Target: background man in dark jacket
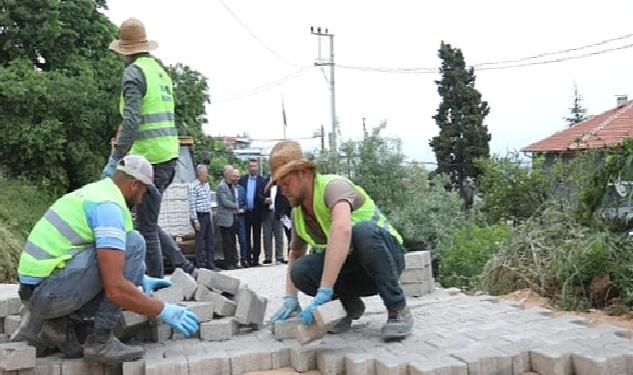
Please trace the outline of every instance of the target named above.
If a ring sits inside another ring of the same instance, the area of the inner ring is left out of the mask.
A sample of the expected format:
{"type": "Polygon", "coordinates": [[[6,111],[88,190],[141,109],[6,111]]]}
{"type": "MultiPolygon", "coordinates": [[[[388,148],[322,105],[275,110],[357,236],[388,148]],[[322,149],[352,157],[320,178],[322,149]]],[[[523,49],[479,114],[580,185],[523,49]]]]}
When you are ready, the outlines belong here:
{"type": "Polygon", "coordinates": [[[264,189],[265,185],[264,180],[259,174],[259,167],[257,158],[253,158],[249,160],[248,167],[249,174],[240,178],[239,183],[246,191],[246,207],[244,215],[247,253],[247,259],[244,260],[249,262],[251,266],[258,266],[261,249],[261,225],[264,206],[264,189]]]}

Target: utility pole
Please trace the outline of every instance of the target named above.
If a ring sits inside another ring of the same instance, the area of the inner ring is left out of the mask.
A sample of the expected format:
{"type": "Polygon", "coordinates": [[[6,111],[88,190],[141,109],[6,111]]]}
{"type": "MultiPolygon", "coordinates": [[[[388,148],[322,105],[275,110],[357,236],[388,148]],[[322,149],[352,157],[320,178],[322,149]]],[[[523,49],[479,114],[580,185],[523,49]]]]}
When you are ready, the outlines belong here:
{"type": "Polygon", "coordinates": [[[322,154],[323,153],[325,148],[325,135],[324,128],[323,124],[321,124],[320,131],[321,149],[322,154]]]}
{"type": "Polygon", "coordinates": [[[363,136],[364,140],[367,136],[366,125],[365,120],[367,119],[364,117],[362,117],[363,136]]]}
{"type": "Polygon", "coordinates": [[[328,32],[328,28],[325,28],[323,33],[321,27],[316,27],[316,32],[314,26],[310,26],[311,34],[318,36],[319,40],[318,47],[319,45],[318,53],[318,57],[314,64],[316,66],[330,66],[330,75],[329,79],[331,98],[331,133],[330,150],[334,157],[336,157],[337,151],[337,126],[335,102],[335,84],[334,73],[335,69],[334,54],[334,35],[328,32]],[[330,55],[329,60],[321,60],[321,37],[325,36],[329,37],[330,55]]]}

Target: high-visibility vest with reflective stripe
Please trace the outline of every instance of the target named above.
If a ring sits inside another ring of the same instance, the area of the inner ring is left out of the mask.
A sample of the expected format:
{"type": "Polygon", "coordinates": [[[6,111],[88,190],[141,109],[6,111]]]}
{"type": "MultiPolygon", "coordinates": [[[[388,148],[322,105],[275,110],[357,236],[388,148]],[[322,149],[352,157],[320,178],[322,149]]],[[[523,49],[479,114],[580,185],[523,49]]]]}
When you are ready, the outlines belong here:
{"type": "MultiPolygon", "coordinates": [[[[401,244],[403,243],[402,237],[388,222],[369,195],[360,187],[347,180],[357,191],[364,198],[364,202],[362,206],[352,212],[351,219],[354,226],[357,222],[370,221],[374,221],[379,227],[387,229],[390,234],[401,244]]],[[[328,183],[334,179],[343,177],[335,175],[324,175],[316,174],[313,193],[313,207],[316,218],[324,234],[328,237],[330,232],[331,222],[331,218],[330,209],[326,206],[325,197],[325,190],[328,183]]],[[[302,206],[293,208],[293,225],[298,235],[307,243],[313,247],[318,248],[325,248],[327,244],[318,244],[311,236],[306,226],[302,206]]]]}
{"type": "MultiPolygon", "coordinates": [[[[134,142],[128,154],[132,155],[142,155],[152,164],[158,164],[178,157],[179,145],[175,124],[175,120],[172,79],[153,57],[139,57],[133,63],[143,71],[146,83],[146,93],[142,100],[141,117],[141,122],[134,137],[134,142]]],[[[120,105],[120,110],[123,115],[124,99],[121,94],[120,105]]]]}
{"type": "Polygon", "coordinates": [[[90,202],[96,203],[109,202],[116,203],[121,209],[124,219],[125,232],[130,232],[133,228],[131,215],[121,192],[109,177],[85,186],[58,199],[35,225],[28,238],[20,257],[18,271],[20,275],[43,278],[48,276],[57,268],[63,268],[68,260],[78,253],[89,248],[94,248],[95,244],[94,232],[88,225],[87,219],[84,208],[85,203],[90,202]]]}

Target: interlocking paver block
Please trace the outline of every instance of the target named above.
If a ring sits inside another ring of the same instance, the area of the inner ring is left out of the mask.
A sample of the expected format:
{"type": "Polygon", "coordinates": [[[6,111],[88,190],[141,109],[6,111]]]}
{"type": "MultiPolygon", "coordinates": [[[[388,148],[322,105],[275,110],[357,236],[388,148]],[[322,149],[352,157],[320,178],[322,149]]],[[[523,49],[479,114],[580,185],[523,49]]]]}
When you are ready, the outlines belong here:
{"type": "Polygon", "coordinates": [[[122,375],[144,375],[145,373],[144,366],[144,360],[138,360],[136,361],[128,362],[124,362],[122,365],[122,375]]]}
{"type": "Polygon", "coordinates": [[[336,374],[345,374],[345,367],[346,363],[345,359],[348,354],[346,349],[325,349],[317,351],[317,367],[320,372],[325,375],[336,374]]]}
{"type": "Polygon", "coordinates": [[[530,361],[532,370],[535,371],[541,375],[572,375],[571,357],[571,353],[563,348],[557,348],[550,346],[544,346],[546,347],[537,348],[530,351],[530,361]]]}
{"type": "Polygon", "coordinates": [[[183,301],[183,293],[181,285],[173,285],[166,288],[160,289],[154,292],[153,296],[159,299],[164,302],[173,303],[177,303],[183,301]]]}
{"type": "Polygon", "coordinates": [[[72,375],[95,374],[99,375],[103,374],[103,365],[99,363],[89,362],[84,361],[82,358],[72,359],[67,359],[63,358],[61,365],[61,373],[64,375],[72,375]]]}
{"type": "Polygon", "coordinates": [[[256,350],[249,350],[233,352],[230,352],[231,374],[234,375],[239,375],[246,372],[255,371],[270,370],[272,367],[272,359],[270,351],[259,350],[255,349],[256,350]]]}
{"type": "Polygon", "coordinates": [[[247,288],[241,288],[236,297],[236,303],[237,305],[235,313],[235,317],[238,323],[245,325],[255,325],[259,329],[263,327],[264,316],[267,304],[267,299],[258,297],[255,292],[247,288]]]}
{"type": "Polygon", "coordinates": [[[178,285],[182,288],[183,298],[186,300],[190,300],[193,298],[195,291],[197,287],[197,283],[195,279],[188,274],[184,272],[181,268],[176,268],[172,275],[170,279],[173,285],[178,285]]]}
{"type": "Polygon", "coordinates": [[[188,363],[186,357],[182,356],[181,357],[167,358],[152,360],[145,360],[145,375],[165,375],[188,374],[188,363]]]}
{"type": "Polygon", "coordinates": [[[405,269],[421,269],[431,265],[431,260],[430,251],[418,251],[416,252],[410,252],[405,255],[405,269]]]}
{"type": "Polygon", "coordinates": [[[325,336],[327,329],[322,327],[320,327],[315,324],[308,326],[302,324],[298,324],[296,330],[296,338],[299,343],[304,345],[319,339],[325,336]]]}
{"type": "Polygon", "coordinates": [[[340,300],[334,300],[326,303],[317,307],[314,312],[315,322],[317,326],[323,327],[327,327],[334,326],[344,318],[345,318],[347,314],[340,300]]]}
{"type": "Polygon", "coordinates": [[[219,293],[215,292],[209,292],[214,306],[215,313],[220,316],[227,317],[234,316],[236,311],[237,306],[235,302],[230,300],[219,293]]]}
{"type": "Polygon", "coordinates": [[[231,375],[230,359],[228,355],[225,351],[215,351],[210,353],[206,352],[196,353],[188,356],[189,368],[189,375],[231,375]]]}
{"type": "Polygon", "coordinates": [[[0,369],[7,371],[12,371],[22,369],[35,367],[36,363],[36,351],[34,347],[27,345],[29,344],[18,342],[20,343],[8,343],[0,344],[0,369]]]}
{"type": "Polygon", "coordinates": [[[213,302],[186,301],[187,302],[181,302],[177,304],[188,307],[191,311],[195,313],[198,318],[199,322],[205,322],[209,321],[213,319],[214,310],[214,306],[213,302]]]}
{"type": "Polygon", "coordinates": [[[290,353],[290,349],[288,346],[280,345],[273,345],[268,346],[271,352],[271,359],[272,369],[276,369],[288,367],[291,365],[290,353]]]}
{"type": "Polygon", "coordinates": [[[296,338],[296,331],[297,327],[300,323],[300,320],[297,316],[292,318],[275,322],[272,326],[273,335],[276,339],[281,340],[291,338],[296,338]]]}
{"type": "Polygon", "coordinates": [[[216,320],[200,324],[200,336],[202,340],[211,341],[218,341],[227,340],[234,336],[237,332],[237,322],[232,318],[224,318],[216,320]]]}
{"type": "Polygon", "coordinates": [[[213,302],[213,298],[212,298],[210,290],[205,286],[201,284],[197,284],[196,291],[195,289],[194,295],[194,299],[195,301],[206,302],[213,302]]]}
{"type": "Polygon", "coordinates": [[[453,354],[452,356],[466,364],[468,368],[468,375],[474,375],[497,374],[513,374],[513,369],[512,356],[494,349],[488,346],[484,346],[476,349],[467,349],[453,354]]]}
{"type": "Polygon", "coordinates": [[[290,356],[291,364],[293,368],[300,372],[304,372],[317,369],[317,361],[316,352],[314,349],[301,347],[290,348],[290,356]]]}
{"type": "Polygon", "coordinates": [[[204,269],[200,269],[198,275],[198,282],[206,286],[210,289],[216,289],[229,294],[234,295],[239,291],[240,280],[234,277],[223,274],[219,272],[212,271],[204,269]]]}
{"type": "Polygon", "coordinates": [[[373,355],[366,353],[351,353],[346,355],[345,360],[345,370],[347,375],[375,375],[376,373],[375,357],[373,355]]]}
{"type": "Polygon", "coordinates": [[[16,315],[20,314],[20,311],[22,307],[22,303],[20,298],[16,295],[8,297],[7,302],[7,311],[8,315],[16,315]]]}
{"type": "Polygon", "coordinates": [[[415,269],[405,269],[399,278],[402,283],[428,283],[432,282],[432,277],[431,266],[423,268],[415,269]]]}
{"type": "Polygon", "coordinates": [[[36,360],[36,364],[35,368],[24,370],[17,371],[19,375],[62,375],[62,370],[61,366],[62,362],[62,358],[59,356],[47,356],[49,357],[37,358],[36,360]]]}
{"type": "Polygon", "coordinates": [[[8,316],[4,318],[4,325],[3,323],[4,334],[5,334],[9,336],[15,332],[19,326],[20,325],[21,317],[20,315],[8,315],[8,316]]]}
{"type": "Polygon", "coordinates": [[[415,361],[409,364],[409,371],[410,375],[467,375],[469,374],[467,365],[463,362],[451,357],[446,357],[439,359],[425,360],[415,361]]]}
{"type": "Polygon", "coordinates": [[[159,323],[153,326],[152,327],[152,340],[155,342],[164,342],[169,339],[171,338],[172,330],[170,326],[161,322],[159,322],[159,323]]]}
{"type": "Polygon", "coordinates": [[[408,375],[408,366],[406,362],[399,361],[396,357],[384,356],[385,355],[376,357],[375,363],[376,375],[408,375]]]}
{"type": "Polygon", "coordinates": [[[432,283],[401,283],[401,285],[405,295],[411,297],[420,297],[425,295],[431,293],[432,289],[432,283]]]}

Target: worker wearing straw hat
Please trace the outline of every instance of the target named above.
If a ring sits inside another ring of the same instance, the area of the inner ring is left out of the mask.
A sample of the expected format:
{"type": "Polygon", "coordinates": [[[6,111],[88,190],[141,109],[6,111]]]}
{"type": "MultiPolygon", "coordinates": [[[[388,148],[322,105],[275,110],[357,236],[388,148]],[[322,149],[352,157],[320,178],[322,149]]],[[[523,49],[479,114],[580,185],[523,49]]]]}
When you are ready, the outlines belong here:
{"type": "Polygon", "coordinates": [[[270,154],[271,181],[269,186],[277,183],[293,207],[291,247],[286,285],[286,294],[283,305],[272,318],[273,323],[297,314],[308,326],[314,322],[313,312],[316,307],[338,297],[346,310],[348,316],[329,332],[340,333],[349,329],[353,320],[359,319],[364,312],[365,307],[360,297],[379,294],[385,304],[388,318],[381,332],[385,340],[403,338],[410,334],[414,322],[399,282],[399,276],[404,268],[404,251],[401,236],[390,224],[367,193],[360,187],[340,176],[319,174],[314,163],[305,158],[300,146],[296,141],[283,141],[276,144],[270,154]],[[314,297],[310,304],[301,311],[297,298],[298,290],[314,297]],[[313,253],[305,255],[308,245],[312,247],[313,253]]]}

